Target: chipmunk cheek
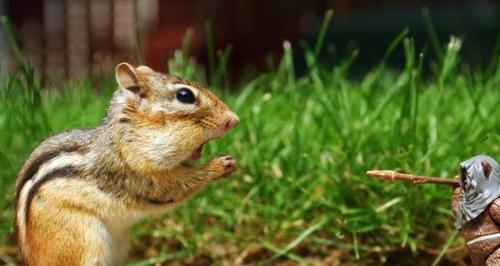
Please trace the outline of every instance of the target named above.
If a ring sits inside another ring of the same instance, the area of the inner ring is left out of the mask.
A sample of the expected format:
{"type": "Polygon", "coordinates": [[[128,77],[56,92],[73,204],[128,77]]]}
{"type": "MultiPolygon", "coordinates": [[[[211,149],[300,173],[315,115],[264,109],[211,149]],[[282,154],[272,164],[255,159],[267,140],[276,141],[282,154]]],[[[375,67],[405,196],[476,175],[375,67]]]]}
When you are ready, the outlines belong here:
{"type": "Polygon", "coordinates": [[[218,124],[215,118],[211,116],[204,116],[200,121],[201,125],[206,129],[210,130],[215,128],[219,125],[218,124]]]}

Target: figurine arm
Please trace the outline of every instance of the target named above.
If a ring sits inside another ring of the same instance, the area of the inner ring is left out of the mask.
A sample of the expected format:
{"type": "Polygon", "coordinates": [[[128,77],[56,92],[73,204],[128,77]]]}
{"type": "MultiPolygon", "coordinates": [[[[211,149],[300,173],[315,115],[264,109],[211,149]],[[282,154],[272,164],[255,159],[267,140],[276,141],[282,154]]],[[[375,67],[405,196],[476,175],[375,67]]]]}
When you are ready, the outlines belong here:
{"type": "Polygon", "coordinates": [[[495,223],[500,224],[500,198],[498,198],[492,202],[489,207],[489,214],[492,219],[495,223]]]}
{"type": "Polygon", "coordinates": [[[453,190],[451,205],[454,216],[457,216],[458,211],[459,213],[458,205],[460,200],[461,192],[461,188],[459,187],[455,187],[453,190]]]}

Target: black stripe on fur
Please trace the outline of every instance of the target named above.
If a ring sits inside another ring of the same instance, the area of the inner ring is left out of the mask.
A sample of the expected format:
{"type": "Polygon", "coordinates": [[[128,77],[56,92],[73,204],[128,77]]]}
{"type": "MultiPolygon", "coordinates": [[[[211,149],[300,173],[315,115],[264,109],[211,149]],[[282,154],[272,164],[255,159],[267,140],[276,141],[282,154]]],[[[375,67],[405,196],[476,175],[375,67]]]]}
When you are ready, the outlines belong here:
{"type": "Polygon", "coordinates": [[[42,154],[32,161],[30,165],[27,168],[20,180],[17,186],[16,191],[16,196],[15,198],[16,204],[18,200],[22,189],[26,182],[35,176],[41,166],[45,163],[58,156],[63,152],[73,152],[79,149],[79,146],[68,146],[58,150],[54,151],[50,151],[42,154]]]}
{"type": "Polygon", "coordinates": [[[35,195],[41,186],[50,181],[56,178],[68,177],[80,175],[82,171],[78,169],[73,166],[66,166],[64,167],[55,169],[41,177],[31,188],[28,193],[27,199],[25,204],[25,212],[26,210],[25,216],[26,224],[28,224],[30,211],[30,206],[33,199],[35,195]]]}

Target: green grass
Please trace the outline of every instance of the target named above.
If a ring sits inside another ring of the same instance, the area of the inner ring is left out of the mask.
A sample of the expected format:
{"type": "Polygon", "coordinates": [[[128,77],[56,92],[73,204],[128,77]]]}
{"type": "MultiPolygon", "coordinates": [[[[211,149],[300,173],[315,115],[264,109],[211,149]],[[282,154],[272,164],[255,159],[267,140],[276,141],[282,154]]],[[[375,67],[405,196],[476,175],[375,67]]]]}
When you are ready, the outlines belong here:
{"type": "MultiPolygon", "coordinates": [[[[350,69],[358,51],[330,68],[318,63],[329,58],[319,58],[323,38],[321,34],[315,48],[303,50],[309,70],[298,78],[293,71],[292,46],[285,41],[283,56],[276,69],[259,75],[244,85],[217,92],[240,116],[241,123],[224,138],[210,143],[204,152],[204,160],[217,154],[232,154],[238,160],[239,170],[230,178],[212,185],[164,217],[149,220],[135,227],[132,236],[135,265],[147,265],[167,261],[210,261],[217,265],[233,265],[238,259],[256,264],[273,265],[279,261],[288,260],[301,264],[315,264],[328,256],[356,264],[429,264],[440,259],[448,247],[461,248],[464,241],[459,237],[454,241],[454,220],[450,208],[450,187],[434,185],[413,186],[405,183],[388,183],[368,178],[363,174],[370,169],[397,169],[409,172],[448,177],[456,175],[459,162],[475,154],[487,154],[500,159],[499,111],[500,103],[500,66],[497,53],[492,55],[492,62],[497,62],[488,71],[472,70],[460,58],[460,40],[453,38],[442,50],[442,56],[424,76],[424,56],[404,31],[388,48],[387,55],[380,64],[360,77],[353,78],[350,69]],[[398,48],[406,54],[406,66],[399,71],[385,67],[385,60],[398,48]]],[[[17,172],[31,150],[46,136],[71,128],[97,125],[103,117],[111,93],[115,86],[110,72],[106,78],[66,83],[65,89],[42,89],[36,75],[26,64],[21,73],[5,75],[0,81],[0,231],[3,245],[12,244],[13,188],[17,172]],[[95,83],[102,89],[96,93],[95,83]]],[[[170,72],[216,85],[224,81],[224,68],[231,48],[212,57],[208,81],[199,75],[187,54],[187,46],[169,61],[170,72]]]]}

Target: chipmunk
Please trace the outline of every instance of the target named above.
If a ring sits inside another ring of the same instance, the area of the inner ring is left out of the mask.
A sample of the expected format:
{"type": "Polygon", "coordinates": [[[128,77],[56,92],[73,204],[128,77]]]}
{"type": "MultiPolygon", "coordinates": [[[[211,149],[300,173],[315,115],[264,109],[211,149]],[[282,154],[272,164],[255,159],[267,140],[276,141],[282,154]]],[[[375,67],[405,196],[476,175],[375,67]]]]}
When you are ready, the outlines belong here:
{"type": "Polygon", "coordinates": [[[204,144],[223,135],[238,124],[239,118],[228,106],[208,90],[197,83],[156,72],[145,66],[134,67],[127,63],[120,63],[114,71],[119,87],[113,95],[106,117],[100,125],[94,128],[72,130],[52,136],[45,140],[33,151],[17,176],[15,203],[15,230],[22,257],[26,265],[117,265],[125,261],[128,247],[127,233],[131,226],[146,216],[165,212],[213,181],[227,176],[234,171],[237,162],[230,156],[217,156],[200,167],[190,167],[186,162],[199,159],[204,144]]]}

